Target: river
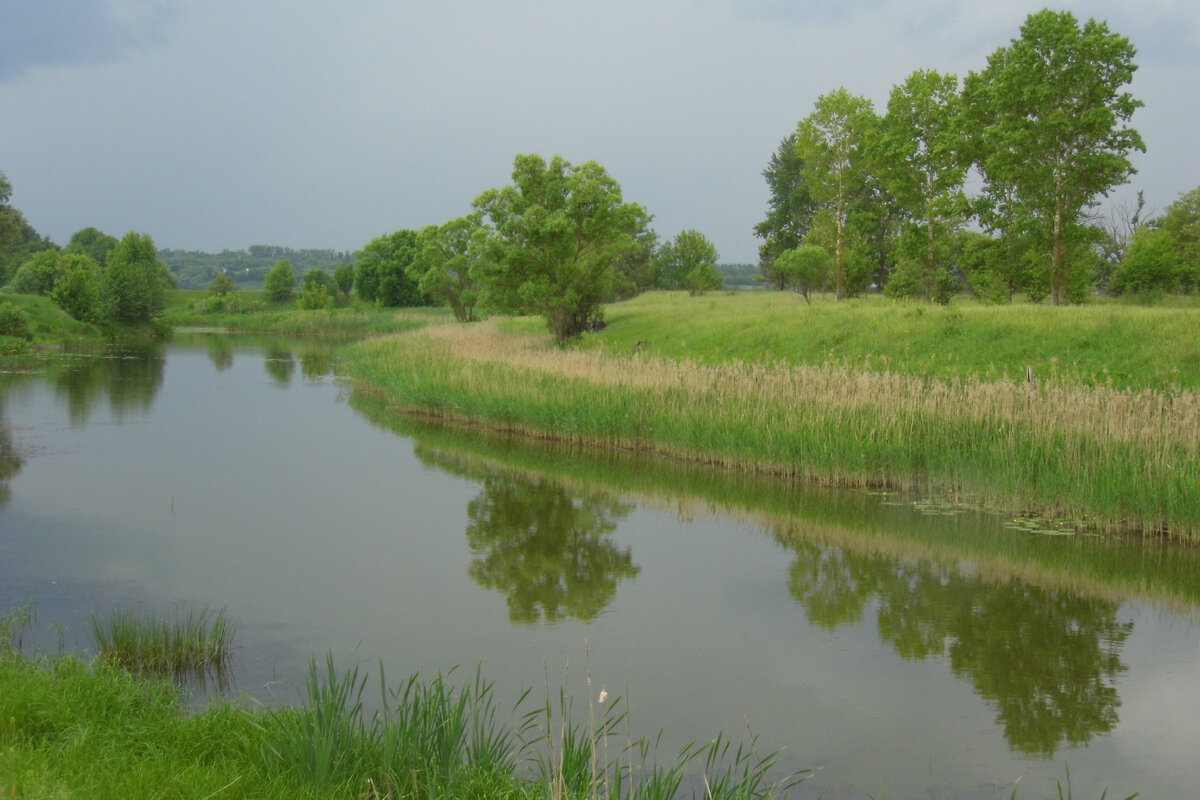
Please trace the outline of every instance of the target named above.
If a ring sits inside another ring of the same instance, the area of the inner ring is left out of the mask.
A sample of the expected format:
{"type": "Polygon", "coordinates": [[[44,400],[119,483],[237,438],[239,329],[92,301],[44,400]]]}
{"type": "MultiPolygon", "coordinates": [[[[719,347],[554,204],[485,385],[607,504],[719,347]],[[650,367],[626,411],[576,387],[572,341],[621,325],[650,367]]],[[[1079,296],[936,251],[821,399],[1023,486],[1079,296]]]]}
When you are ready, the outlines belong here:
{"type": "Polygon", "coordinates": [[[212,334],[182,334],[163,347],[34,357],[0,375],[0,611],[32,599],[40,617],[30,648],[91,650],[89,617],[123,607],[164,614],[179,608],[224,608],[237,625],[232,688],[265,703],[294,702],[310,657],[332,653],[338,665],[386,670],[392,684],[414,672],[456,671],[465,681],[479,666],[504,706],[532,686],[535,697],[564,687],[581,710],[601,688],[628,706],[632,736],[658,734],[666,761],[684,742],[723,735],[781,753],[783,767],[819,770],[793,797],[1006,798],[1019,778],[1019,798],[1053,797],[1069,766],[1075,797],[1193,797],[1200,735],[1200,556],[1197,548],[1051,533],[946,499],[816,490],[617,454],[591,454],[448,428],[397,415],[335,377],[335,350],[328,344],[212,334]]]}

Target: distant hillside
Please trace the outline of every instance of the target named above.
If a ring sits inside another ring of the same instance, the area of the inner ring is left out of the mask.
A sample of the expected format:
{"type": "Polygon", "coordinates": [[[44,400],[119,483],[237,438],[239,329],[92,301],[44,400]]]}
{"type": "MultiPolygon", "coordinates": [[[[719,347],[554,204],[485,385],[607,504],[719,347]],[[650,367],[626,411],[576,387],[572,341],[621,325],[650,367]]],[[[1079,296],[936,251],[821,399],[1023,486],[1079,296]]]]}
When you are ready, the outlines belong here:
{"type": "Polygon", "coordinates": [[[332,271],[341,265],[355,261],[353,253],[330,250],[303,249],[295,250],[285,247],[265,245],[253,245],[247,250],[226,250],[216,254],[193,251],[163,249],[158,252],[158,258],[167,265],[175,276],[179,289],[206,289],[220,271],[230,273],[239,289],[261,289],[266,273],[282,259],[290,260],[298,276],[314,268],[332,271]]]}

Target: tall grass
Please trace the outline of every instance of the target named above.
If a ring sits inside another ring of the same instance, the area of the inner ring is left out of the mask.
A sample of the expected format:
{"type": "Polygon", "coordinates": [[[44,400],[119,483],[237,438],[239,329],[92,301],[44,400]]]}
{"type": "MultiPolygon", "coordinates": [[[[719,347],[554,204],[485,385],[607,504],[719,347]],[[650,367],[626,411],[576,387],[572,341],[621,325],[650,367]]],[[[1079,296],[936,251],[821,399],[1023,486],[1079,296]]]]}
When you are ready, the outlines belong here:
{"type": "Polygon", "coordinates": [[[128,609],[116,609],[106,617],[92,616],[91,625],[100,658],[129,671],[151,675],[204,679],[212,676],[222,685],[232,657],[232,641],[235,627],[223,609],[214,612],[207,607],[199,610],[176,611],[172,619],[128,609]]]}
{"type": "Polygon", "coordinates": [[[570,717],[571,697],[559,692],[559,704],[530,712],[542,722],[522,727],[520,711],[498,716],[492,686],[477,674],[456,686],[441,675],[429,682],[413,678],[391,689],[380,674],[381,709],[367,714],[362,701],[368,678],[353,668],[339,672],[329,657],[323,669],[313,662],[299,707],[269,710],[219,700],[194,713],[178,701],[178,687],[164,680],[139,677],[104,660],[86,661],[72,654],[48,658],[0,652],[0,793],[3,797],[212,800],[216,798],[390,800],[422,798],[652,800],[685,796],[709,798],[783,798],[807,772],[777,777],[774,755],[759,756],[753,739],[740,745],[724,737],[686,746],[675,757],[657,761],[654,744],[642,739],[608,747],[626,718],[618,701],[606,703],[598,721],[583,722],[570,717]],[[554,750],[535,728],[551,731],[554,750]],[[506,727],[506,716],[517,718],[516,728],[506,727]]]}
{"type": "Polygon", "coordinates": [[[733,361],[715,364],[554,349],[540,336],[504,333],[491,324],[440,328],[354,345],[348,357],[351,375],[378,387],[403,407],[489,426],[598,446],[636,449],[753,473],[769,473],[834,485],[915,488],[948,493],[967,493],[1015,513],[1034,512],[1100,528],[1136,530],[1193,539],[1200,531],[1200,389],[1136,390],[1047,379],[1034,382],[972,378],[937,379],[888,371],[868,371],[841,364],[818,366],[733,361]]]}

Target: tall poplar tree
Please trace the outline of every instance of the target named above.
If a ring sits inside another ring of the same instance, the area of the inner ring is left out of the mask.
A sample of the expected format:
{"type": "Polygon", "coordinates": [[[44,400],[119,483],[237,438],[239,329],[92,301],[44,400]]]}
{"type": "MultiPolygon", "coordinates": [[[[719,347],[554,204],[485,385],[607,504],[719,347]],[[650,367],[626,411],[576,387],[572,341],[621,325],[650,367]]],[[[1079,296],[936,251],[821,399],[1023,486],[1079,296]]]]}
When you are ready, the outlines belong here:
{"type": "Polygon", "coordinates": [[[857,237],[853,225],[856,215],[869,198],[872,161],[871,149],[879,121],[870,101],[842,88],[818,98],[813,113],[800,122],[796,134],[797,155],[804,161],[810,191],[817,208],[810,238],[815,237],[832,252],[836,299],[840,300],[848,293],[847,273],[853,259],[857,237]]]}
{"type": "Polygon", "coordinates": [[[1044,10],[1027,17],[1018,39],[993,53],[984,71],[967,76],[964,93],[973,158],[985,180],[981,219],[992,229],[1027,236],[1033,248],[1034,267],[1055,305],[1079,297],[1089,281],[1084,269],[1090,250],[1090,230],[1085,226],[1087,210],[1117,185],[1124,184],[1135,171],[1129,159],[1130,151],[1146,149],[1140,135],[1127,124],[1141,103],[1123,89],[1133,77],[1135,49],[1128,39],[1110,31],[1106,23],[1090,19],[1080,27],[1072,13],[1044,10]]]}
{"type": "Polygon", "coordinates": [[[891,281],[910,285],[928,301],[933,298],[935,283],[945,282],[953,237],[965,218],[966,200],[963,188],[967,169],[963,151],[958,81],[955,76],[923,70],[912,73],[904,83],[892,89],[879,146],[880,176],[888,194],[903,213],[906,225],[901,237],[902,262],[891,281]]]}

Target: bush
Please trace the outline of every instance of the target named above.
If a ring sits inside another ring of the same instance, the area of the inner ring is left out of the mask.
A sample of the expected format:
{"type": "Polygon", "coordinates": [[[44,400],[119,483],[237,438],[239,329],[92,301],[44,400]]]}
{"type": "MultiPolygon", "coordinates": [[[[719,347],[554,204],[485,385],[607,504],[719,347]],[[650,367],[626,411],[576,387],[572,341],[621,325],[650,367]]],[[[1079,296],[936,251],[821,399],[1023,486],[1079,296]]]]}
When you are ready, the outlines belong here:
{"type": "Polygon", "coordinates": [[[293,297],[296,281],[295,271],[290,261],[282,258],[267,275],[264,282],[264,289],[269,300],[279,303],[288,301],[293,297]]]}
{"type": "Polygon", "coordinates": [[[0,306],[0,336],[5,336],[32,341],[32,334],[29,327],[29,319],[25,313],[10,302],[2,302],[0,306]]]}
{"type": "Polygon", "coordinates": [[[49,296],[68,314],[76,319],[87,322],[99,322],[107,316],[107,305],[105,301],[102,272],[100,266],[89,256],[80,252],[72,252],[63,256],[60,262],[60,273],[49,296]]]}

